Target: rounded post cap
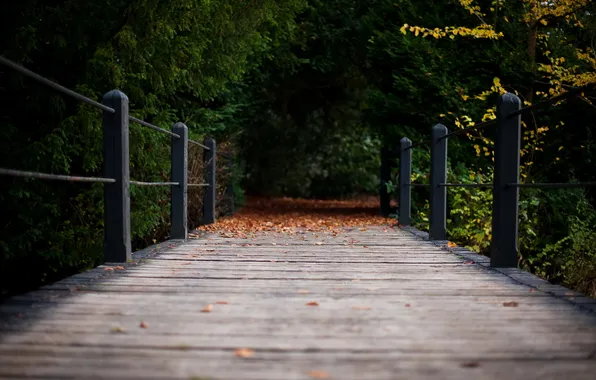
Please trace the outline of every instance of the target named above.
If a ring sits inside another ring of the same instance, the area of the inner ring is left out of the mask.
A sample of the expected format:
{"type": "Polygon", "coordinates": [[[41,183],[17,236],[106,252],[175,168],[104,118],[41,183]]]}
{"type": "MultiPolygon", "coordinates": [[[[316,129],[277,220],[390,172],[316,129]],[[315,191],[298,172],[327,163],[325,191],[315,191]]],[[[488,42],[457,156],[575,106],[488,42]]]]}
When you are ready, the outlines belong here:
{"type": "Polygon", "coordinates": [[[447,134],[448,132],[448,130],[446,126],[440,123],[436,124],[432,127],[433,132],[436,133],[447,134]]]}
{"type": "Polygon", "coordinates": [[[102,98],[105,102],[107,101],[124,100],[128,101],[129,100],[126,94],[121,91],[117,89],[115,89],[106,93],[102,98]]]}
{"type": "Polygon", "coordinates": [[[498,105],[500,106],[503,105],[507,105],[520,107],[521,106],[521,102],[520,98],[516,95],[512,93],[508,92],[506,92],[499,97],[498,105]]]}
{"type": "Polygon", "coordinates": [[[173,125],[173,130],[188,130],[188,128],[185,124],[181,122],[178,122],[173,125]]]}

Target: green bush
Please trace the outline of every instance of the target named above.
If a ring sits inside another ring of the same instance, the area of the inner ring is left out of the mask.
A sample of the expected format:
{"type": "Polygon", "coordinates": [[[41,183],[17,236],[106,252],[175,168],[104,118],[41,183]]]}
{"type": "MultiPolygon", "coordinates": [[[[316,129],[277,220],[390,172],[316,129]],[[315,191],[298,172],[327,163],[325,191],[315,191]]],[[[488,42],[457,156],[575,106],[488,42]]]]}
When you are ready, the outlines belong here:
{"type": "Polygon", "coordinates": [[[526,266],[542,277],[556,283],[562,283],[572,288],[589,295],[596,296],[596,214],[594,209],[588,202],[583,190],[572,191],[572,194],[549,194],[550,198],[569,198],[574,196],[578,198],[577,207],[567,208],[565,213],[560,211],[555,215],[570,214],[566,216],[565,222],[559,225],[562,234],[567,235],[553,243],[549,243],[537,253],[528,257],[526,266]]]}

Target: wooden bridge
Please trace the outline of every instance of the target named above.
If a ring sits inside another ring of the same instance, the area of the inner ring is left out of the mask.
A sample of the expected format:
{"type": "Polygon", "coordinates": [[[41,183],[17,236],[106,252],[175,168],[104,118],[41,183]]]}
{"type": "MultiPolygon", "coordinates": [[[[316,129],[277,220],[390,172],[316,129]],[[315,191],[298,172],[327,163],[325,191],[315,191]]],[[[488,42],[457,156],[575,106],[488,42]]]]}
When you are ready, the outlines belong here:
{"type": "Polygon", "coordinates": [[[72,378],[155,379],[339,379],[370,380],[409,379],[594,379],[596,368],[596,301],[549,283],[517,269],[491,269],[486,258],[460,248],[443,246],[423,239],[423,234],[411,229],[377,227],[344,229],[337,235],[259,233],[251,240],[211,234],[184,241],[174,241],[133,254],[132,264],[108,264],[22,296],[18,296],[1,305],[0,378],[68,379],[72,378]]]}
{"type": "Polygon", "coordinates": [[[304,379],[380,380],[389,379],[596,379],[596,301],[517,269],[517,212],[520,187],[566,187],[592,184],[519,184],[520,103],[518,98],[505,93],[498,108],[494,183],[469,186],[493,188],[493,239],[490,259],[446,242],[446,187],[471,185],[446,183],[447,137],[457,134],[438,124],[432,129],[430,184],[410,183],[412,142],[405,138],[401,140],[400,174],[400,229],[388,226],[347,227],[316,235],[304,229],[291,234],[263,230],[251,238],[215,233],[187,233],[187,193],[189,186],[205,187],[203,224],[215,222],[215,163],[217,155],[215,141],[207,138],[204,145],[189,139],[186,125],[177,122],[172,132],[133,117],[128,112],[128,97],[119,91],[108,92],[101,103],[75,93],[0,57],[0,62],[29,77],[102,110],[104,131],[104,177],[83,177],[0,168],[0,175],[62,181],[99,182],[104,184],[105,265],[23,295],[13,297],[0,305],[0,378],[68,379],[72,378],[281,380],[304,379]],[[130,240],[130,186],[169,186],[171,190],[171,240],[132,254],[130,240]],[[132,180],[129,175],[128,121],[172,136],[171,182],[150,183],[132,180]],[[422,186],[430,188],[430,236],[406,225],[410,222],[411,187],[422,186]],[[206,168],[205,183],[188,183],[188,143],[204,147],[206,168]]]}

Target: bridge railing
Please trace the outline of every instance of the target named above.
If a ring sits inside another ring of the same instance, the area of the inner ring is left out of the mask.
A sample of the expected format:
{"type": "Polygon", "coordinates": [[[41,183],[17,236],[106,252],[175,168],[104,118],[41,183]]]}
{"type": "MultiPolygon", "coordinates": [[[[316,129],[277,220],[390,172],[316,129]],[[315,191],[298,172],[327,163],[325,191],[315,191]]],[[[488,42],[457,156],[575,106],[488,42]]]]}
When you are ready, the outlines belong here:
{"type": "Polygon", "coordinates": [[[411,187],[430,187],[429,240],[445,241],[447,237],[447,188],[452,187],[467,187],[492,188],[493,195],[492,212],[492,233],[490,263],[491,267],[517,267],[518,259],[518,232],[519,188],[571,188],[596,186],[596,182],[576,183],[520,183],[521,115],[533,109],[577,95],[589,90],[593,90],[596,86],[592,85],[575,88],[563,94],[521,109],[521,101],[517,96],[511,93],[502,94],[497,105],[496,119],[477,124],[471,127],[450,132],[443,124],[433,125],[430,140],[424,140],[413,144],[411,140],[405,137],[400,140],[399,189],[399,208],[398,215],[399,223],[406,226],[411,224],[411,187]],[[447,144],[450,137],[487,127],[496,124],[496,132],[494,158],[494,176],[493,183],[466,184],[462,183],[447,183],[447,144]],[[430,167],[430,183],[426,184],[411,183],[412,161],[412,148],[429,143],[431,152],[430,167]]]}
{"type": "Polygon", "coordinates": [[[104,258],[106,262],[126,262],[132,259],[131,239],[130,186],[166,186],[171,188],[171,239],[186,239],[188,235],[188,187],[202,187],[206,189],[203,200],[203,224],[215,223],[216,189],[216,141],[208,137],[203,144],[188,138],[188,127],[183,123],[175,123],[170,131],[129,115],[129,101],[127,96],[119,90],[112,90],[104,95],[101,103],[51,81],[1,56],[0,63],[55,90],[101,110],[103,114],[103,152],[104,158],[103,177],[85,177],[25,171],[12,168],[0,168],[0,175],[74,182],[92,182],[104,184],[104,258]],[[130,176],[129,137],[129,121],[133,122],[161,133],[171,136],[171,182],[144,182],[132,180],[130,176]],[[204,148],[205,183],[188,183],[188,143],[204,148]]]}

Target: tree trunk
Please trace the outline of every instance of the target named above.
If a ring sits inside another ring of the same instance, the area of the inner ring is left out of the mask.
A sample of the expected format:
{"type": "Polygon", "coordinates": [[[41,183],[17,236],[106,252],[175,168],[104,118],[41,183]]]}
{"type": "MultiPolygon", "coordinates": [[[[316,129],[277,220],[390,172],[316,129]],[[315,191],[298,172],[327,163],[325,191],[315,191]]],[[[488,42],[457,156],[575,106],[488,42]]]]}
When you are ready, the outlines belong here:
{"type": "MultiPolygon", "coordinates": [[[[530,67],[532,74],[532,78],[534,75],[536,70],[536,66],[535,62],[537,45],[538,21],[536,20],[530,24],[529,33],[528,31],[527,51],[530,58],[530,67]]],[[[526,95],[526,100],[533,103],[534,91],[533,81],[532,83],[530,83],[528,92],[526,95]]]]}

